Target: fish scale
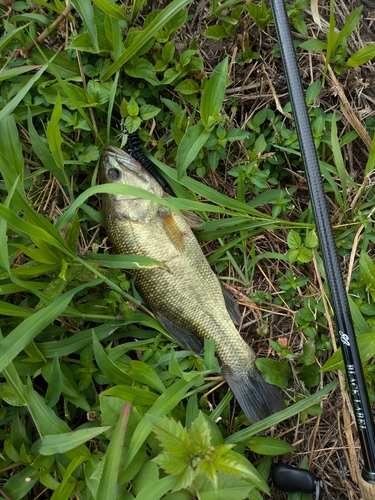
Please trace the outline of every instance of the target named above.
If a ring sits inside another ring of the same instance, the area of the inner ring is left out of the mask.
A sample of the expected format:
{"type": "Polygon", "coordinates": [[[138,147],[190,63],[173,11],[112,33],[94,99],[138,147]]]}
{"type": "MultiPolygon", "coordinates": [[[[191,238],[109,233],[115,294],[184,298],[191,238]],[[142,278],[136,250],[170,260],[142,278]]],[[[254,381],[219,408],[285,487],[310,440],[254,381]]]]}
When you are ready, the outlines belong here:
{"type": "MultiPolygon", "coordinates": [[[[147,302],[163,326],[181,346],[202,353],[204,339],[214,340],[217,354],[223,374],[248,418],[253,422],[265,417],[284,407],[279,391],[275,386],[266,383],[255,366],[255,354],[238,332],[227,309],[227,304],[219,281],[209,265],[192,230],[183,216],[156,202],[129,195],[107,195],[103,195],[103,216],[108,236],[116,253],[144,255],[165,263],[169,269],[157,268],[135,271],[135,285],[140,294],[147,302]]],[[[103,152],[101,166],[101,182],[125,184],[145,189],[159,197],[163,196],[162,189],[155,179],[135,160],[118,148],[109,147],[103,152]]]]}

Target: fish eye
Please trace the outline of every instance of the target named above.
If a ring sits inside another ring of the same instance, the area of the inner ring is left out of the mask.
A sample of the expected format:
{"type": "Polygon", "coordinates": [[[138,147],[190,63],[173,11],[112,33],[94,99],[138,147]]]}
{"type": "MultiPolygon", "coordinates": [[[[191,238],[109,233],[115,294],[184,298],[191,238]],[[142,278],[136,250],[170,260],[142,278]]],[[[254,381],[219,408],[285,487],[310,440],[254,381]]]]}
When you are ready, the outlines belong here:
{"type": "Polygon", "coordinates": [[[108,177],[112,179],[113,180],[117,180],[121,177],[121,173],[119,169],[117,168],[113,168],[113,167],[108,170],[108,177]]]}

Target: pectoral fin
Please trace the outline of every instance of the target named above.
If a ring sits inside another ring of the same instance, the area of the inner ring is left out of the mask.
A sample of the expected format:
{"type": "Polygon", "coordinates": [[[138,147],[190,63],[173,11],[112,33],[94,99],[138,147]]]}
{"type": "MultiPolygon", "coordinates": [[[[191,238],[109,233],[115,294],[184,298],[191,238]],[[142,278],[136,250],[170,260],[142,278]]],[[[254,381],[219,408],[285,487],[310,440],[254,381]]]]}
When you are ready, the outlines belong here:
{"type": "Polygon", "coordinates": [[[195,335],[188,331],[176,325],[171,321],[159,313],[156,313],[156,317],[160,323],[165,329],[174,339],[182,348],[191,350],[199,354],[203,354],[203,344],[195,335]]]}
{"type": "Polygon", "coordinates": [[[169,238],[177,250],[181,252],[184,248],[184,237],[180,228],[177,223],[175,218],[173,212],[163,207],[163,208],[159,210],[159,214],[161,218],[163,226],[169,238]]]}

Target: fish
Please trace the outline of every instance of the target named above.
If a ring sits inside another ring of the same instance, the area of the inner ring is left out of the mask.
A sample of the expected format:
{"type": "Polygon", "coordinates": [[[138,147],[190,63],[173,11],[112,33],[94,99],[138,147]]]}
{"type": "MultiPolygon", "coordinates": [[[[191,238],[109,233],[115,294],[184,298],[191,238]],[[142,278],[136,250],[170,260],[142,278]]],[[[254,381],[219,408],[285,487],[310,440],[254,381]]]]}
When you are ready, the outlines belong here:
{"type": "MultiPolygon", "coordinates": [[[[215,350],[223,376],[250,422],[255,422],[283,409],[284,405],[279,389],[274,385],[266,383],[255,365],[256,355],[240,334],[235,325],[240,316],[235,299],[224,289],[207,261],[186,217],[158,202],[128,194],[103,194],[102,199],[102,210],[105,229],[114,251],[119,254],[135,254],[149,257],[165,264],[166,268],[155,266],[151,268],[136,270],[134,277],[135,287],[165,329],[181,347],[202,354],[205,339],[215,340],[215,350]]],[[[160,184],[139,162],[123,151],[113,146],[107,146],[102,153],[99,178],[101,183],[124,185],[141,188],[158,197],[168,199],[160,184]]]]}

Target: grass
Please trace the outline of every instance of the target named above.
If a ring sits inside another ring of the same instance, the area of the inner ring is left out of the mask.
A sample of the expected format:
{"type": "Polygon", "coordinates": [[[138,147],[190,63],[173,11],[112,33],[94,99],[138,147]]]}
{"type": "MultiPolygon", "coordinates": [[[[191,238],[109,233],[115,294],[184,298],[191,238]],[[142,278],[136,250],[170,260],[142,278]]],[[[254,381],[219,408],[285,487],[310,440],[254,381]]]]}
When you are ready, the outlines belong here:
{"type": "MultiPolygon", "coordinates": [[[[75,0],[67,7],[56,0],[1,4],[0,137],[0,345],[1,495],[5,498],[87,499],[106,498],[165,500],[240,498],[287,498],[287,494],[275,491],[269,481],[271,462],[281,455],[284,462],[320,471],[328,481],[327,498],[348,498],[356,494],[357,461],[348,410],[342,400],[346,384],[331,371],[343,369],[336,341],[326,284],[319,279],[322,269],[300,154],[270,12],[264,1],[257,6],[239,1],[209,4],[176,0],[153,11],[148,2],[135,0],[124,6],[104,0],[75,0]],[[251,426],[220,379],[213,346],[207,342],[204,358],[178,348],[141,301],[126,270],[162,264],[137,256],[111,257],[102,222],[99,193],[115,191],[116,187],[96,185],[101,151],[106,144],[122,146],[121,120],[130,132],[137,130],[156,166],[177,194],[164,202],[175,209],[195,211],[204,221],[195,231],[211,265],[242,307],[241,332],[260,356],[257,367],[284,390],[286,410],[251,426]]],[[[289,9],[312,127],[348,291],[371,400],[375,401],[374,360],[375,266],[372,259],[373,221],[374,118],[371,111],[371,45],[358,46],[371,32],[360,8],[349,13],[344,3],[326,3],[319,10],[322,32],[311,18],[309,1],[296,1],[289,9]],[[335,25],[339,16],[346,20],[339,30],[335,25]]],[[[304,499],[303,495],[289,494],[288,500],[304,499]]]]}

